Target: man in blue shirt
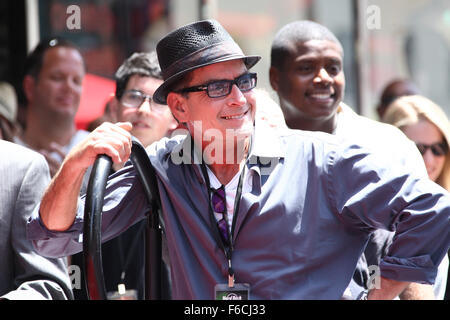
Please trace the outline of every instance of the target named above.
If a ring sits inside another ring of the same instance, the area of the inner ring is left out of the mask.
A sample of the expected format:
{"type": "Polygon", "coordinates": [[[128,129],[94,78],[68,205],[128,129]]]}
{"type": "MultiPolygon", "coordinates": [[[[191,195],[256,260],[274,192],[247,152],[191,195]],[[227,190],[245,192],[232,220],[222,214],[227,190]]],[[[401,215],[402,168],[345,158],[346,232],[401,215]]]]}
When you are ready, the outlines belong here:
{"type": "MultiPolygon", "coordinates": [[[[241,296],[256,299],[339,299],[347,286],[370,233],[376,228],[395,230],[396,236],[387,255],[380,264],[381,273],[380,288],[369,291],[368,299],[392,299],[412,281],[430,283],[434,281],[438,264],[446,253],[450,244],[449,227],[450,199],[445,190],[428,180],[413,176],[393,161],[327,134],[289,130],[281,130],[276,134],[255,119],[255,97],[256,75],[248,71],[259,60],[259,56],[246,56],[218,22],[207,20],[183,26],[164,37],[157,45],[158,57],[165,82],[154,92],[155,102],[168,104],[174,116],[187,130],[190,135],[164,139],[146,149],[156,172],[171,264],[172,296],[176,299],[212,299],[240,292],[241,296]]],[[[131,148],[130,123],[103,124],[70,153],[46,192],[28,227],[28,235],[42,255],[59,256],[81,250],[82,244],[78,241],[83,222],[83,199],[78,200],[76,187],[80,185],[83,173],[94,161],[98,154],[107,154],[117,163],[127,161],[131,148]]],[[[106,241],[144,217],[146,211],[150,209],[135,170],[129,164],[109,178],[103,210],[102,235],[106,241]]]]}
{"type": "MultiPolygon", "coordinates": [[[[289,23],[281,28],[276,34],[272,44],[271,57],[270,77],[272,88],[277,92],[281,109],[285,115],[289,128],[295,129],[327,132],[371,148],[377,148],[388,157],[396,159],[416,174],[422,173],[423,177],[428,177],[422,157],[414,143],[395,127],[358,115],[349,107],[343,103],[345,83],[343,60],[344,53],[341,43],[329,29],[313,21],[301,20],[289,23]]],[[[387,252],[394,233],[379,228],[371,236],[364,254],[361,258],[354,276],[354,283],[349,287],[354,298],[362,288],[367,289],[371,279],[368,266],[377,267],[381,257],[387,252]]],[[[434,294],[432,286],[415,284],[408,287],[408,296],[433,298],[434,294]]],[[[440,268],[439,284],[436,288],[436,297],[443,299],[442,283],[446,283],[446,265],[448,269],[448,259],[444,258],[440,268]]]]}

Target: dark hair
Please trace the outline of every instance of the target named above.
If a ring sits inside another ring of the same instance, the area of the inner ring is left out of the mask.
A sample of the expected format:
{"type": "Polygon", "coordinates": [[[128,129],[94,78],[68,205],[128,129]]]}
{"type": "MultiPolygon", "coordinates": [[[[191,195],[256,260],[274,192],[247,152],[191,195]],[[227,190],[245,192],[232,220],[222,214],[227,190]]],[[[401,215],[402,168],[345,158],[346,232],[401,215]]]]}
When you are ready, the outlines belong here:
{"type": "Polygon", "coordinates": [[[321,24],[307,20],[298,21],[292,22],[286,25],[277,32],[273,41],[271,49],[271,66],[281,70],[283,67],[283,63],[292,51],[291,52],[292,44],[306,42],[310,40],[327,40],[336,43],[340,47],[343,55],[342,44],[330,30],[321,24]]]}
{"type": "Polygon", "coordinates": [[[136,75],[151,77],[158,79],[163,80],[156,52],[154,51],[148,52],[134,53],[128,58],[124,61],[115,74],[116,86],[116,92],[115,94],[117,99],[121,98],[124,92],[130,77],[136,75]]]}
{"type": "Polygon", "coordinates": [[[402,96],[409,95],[419,95],[419,90],[415,83],[411,80],[407,79],[395,79],[385,86],[380,98],[380,104],[386,107],[397,98],[402,96]]]}
{"type": "Polygon", "coordinates": [[[36,80],[42,68],[43,58],[47,50],[57,47],[65,47],[72,48],[76,50],[81,53],[79,49],[76,45],[69,41],[65,39],[58,37],[43,39],[27,57],[24,66],[24,75],[31,75],[36,80]]]}

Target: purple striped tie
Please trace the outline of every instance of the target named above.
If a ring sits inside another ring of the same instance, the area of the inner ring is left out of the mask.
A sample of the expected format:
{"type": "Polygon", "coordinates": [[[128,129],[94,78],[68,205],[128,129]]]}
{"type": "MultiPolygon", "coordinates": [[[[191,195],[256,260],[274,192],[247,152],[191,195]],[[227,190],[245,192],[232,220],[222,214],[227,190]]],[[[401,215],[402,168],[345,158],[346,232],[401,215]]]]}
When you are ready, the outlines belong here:
{"type": "Polygon", "coordinates": [[[229,244],[229,240],[228,225],[226,218],[225,192],[223,184],[219,189],[216,189],[212,188],[213,193],[212,196],[212,203],[214,212],[221,214],[222,214],[222,219],[218,220],[218,225],[222,239],[225,243],[225,244],[229,244]]]}

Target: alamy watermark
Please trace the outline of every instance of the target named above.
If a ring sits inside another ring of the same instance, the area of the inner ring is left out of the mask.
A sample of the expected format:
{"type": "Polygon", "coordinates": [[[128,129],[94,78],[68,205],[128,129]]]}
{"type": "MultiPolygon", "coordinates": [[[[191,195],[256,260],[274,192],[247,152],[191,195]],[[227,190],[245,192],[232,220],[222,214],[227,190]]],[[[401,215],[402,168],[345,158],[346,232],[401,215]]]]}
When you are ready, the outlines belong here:
{"type": "Polygon", "coordinates": [[[72,288],[73,289],[81,289],[81,268],[77,265],[69,265],[68,268],[68,272],[72,288]]]}
{"type": "MultiPolygon", "coordinates": [[[[245,157],[245,152],[252,152],[244,146],[248,141],[248,134],[242,133],[241,130],[227,129],[223,132],[215,128],[203,129],[201,121],[194,121],[191,132],[192,138],[187,137],[185,141],[180,146],[180,148],[174,148],[171,154],[171,160],[175,165],[186,164],[199,164],[204,163],[208,165],[213,164],[235,164],[245,157]],[[192,143],[199,145],[203,145],[201,153],[194,157],[191,151],[194,150],[192,143]]],[[[250,157],[247,162],[251,165],[259,164],[261,175],[267,175],[271,173],[276,165],[279,163],[279,159],[275,157],[250,157]]],[[[188,135],[189,131],[186,129],[177,129],[171,133],[172,138],[177,135],[188,135]]]]}
{"type": "Polygon", "coordinates": [[[66,12],[68,16],[66,20],[66,27],[70,30],[80,30],[81,28],[81,10],[79,6],[77,5],[71,5],[67,7],[66,12]]]}
{"type": "Polygon", "coordinates": [[[381,278],[380,269],[378,265],[370,265],[369,267],[368,265],[368,270],[369,276],[366,285],[368,289],[368,290],[375,289],[380,289],[381,287],[381,278]]]}
{"type": "Polygon", "coordinates": [[[366,9],[366,25],[367,29],[372,30],[380,30],[381,28],[381,10],[379,6],[375,5],[369,5],[366,9]]]}
{"type": "MultiPolygon", "coordinates": [[[[381,10],[379,6],[375,5],[369,5],[366,9],[365,16],[366,14],[366,27],[370,30],[377,30],[381,29],[381,10]]],[[[69,5],[66,10],[66,14],[69,16],[66,19],[66,27],[70,30],[81,30],[81,8],[77,5],[69,5]]]]}
{"type": "MultiPolygon", "coordinates": [[[[375,289],[381,289],[381,280],[380,269],[378,265],[369,265],[368,268],[369,277],[367,281],[366,286],[368,290],[375,289]]],[[[81,270],[80,266],[76,265],[68,265],[68,272],[71,284],[72,289],[77,289],[77,290],[81,289],[81,270]]]]}

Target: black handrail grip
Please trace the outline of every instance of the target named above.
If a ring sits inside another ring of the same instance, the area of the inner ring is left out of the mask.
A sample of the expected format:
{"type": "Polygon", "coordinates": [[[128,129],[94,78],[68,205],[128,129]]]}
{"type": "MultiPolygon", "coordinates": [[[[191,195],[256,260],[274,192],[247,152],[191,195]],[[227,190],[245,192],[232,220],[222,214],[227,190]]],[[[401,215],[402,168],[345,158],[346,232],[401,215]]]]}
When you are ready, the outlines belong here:
{"type": "Polygon", "coordinates": [[[162,262],[162,249],[161,230],[159,226],[159,211],[161,207],[155,172],[153,167],[144,148],[137,140],[133,139],[132,144],[132,150],[130,158],[141,182],[145,193],[151,205],[152,209],[147,218],[146,238],[145,281],[145,298],[148,300],[160,300],[162,284],[161,278],[162,272],[161,268],[162,262]]]}
{"type": "MultiPolygon", "coordinates": [[[[86,290],[89,299],[96,300],[100,299],[105,300],[107,296],[103,272],[101,248],[101,224],[104,194],[108,177],[112,164],[111,158],[105,155],[99,155],[94,163],[87,189],[84,215],[83,238],[83,252],[86,290]]],[[[161,230],[159,226],[160,202],[155,172],[153,167],[143,146],[133,136],[132,143],[132,151],[130,157],[144,190],[146,196],[152,208],[152,212],[147,217],[148,222],[146,230],[146,253],[145,264],[146,262],[145,298],[154,300],[161,299],[161,266],[162,262],[161,253],[161,230]]]]}
{"type": "Polygon", "coordinates": [[[86,194],[85,204],[83,234],[83,253],[84,261],[85,283],[87,290],[88,298],[94,300],[104,300],[107,298],[106,289],[104,281],[102,260],[101,251],[101,215],[103,207],[104,192],[112,164],[111,158],[105,155],[99,155],[95,161],[89,181],[86,194]]]}

